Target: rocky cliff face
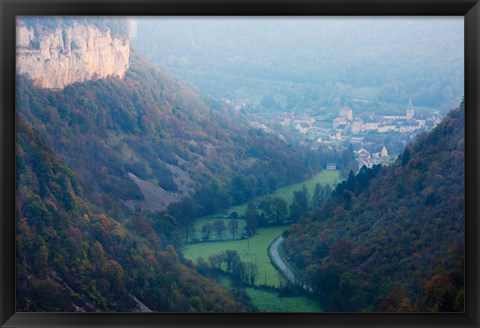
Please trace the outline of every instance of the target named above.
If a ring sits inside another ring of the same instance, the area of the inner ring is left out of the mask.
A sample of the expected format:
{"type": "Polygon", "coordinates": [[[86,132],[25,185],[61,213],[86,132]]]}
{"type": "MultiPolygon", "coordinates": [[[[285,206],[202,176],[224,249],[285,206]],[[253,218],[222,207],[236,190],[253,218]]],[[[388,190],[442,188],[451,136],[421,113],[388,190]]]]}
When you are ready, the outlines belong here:
{"type": "Polygon", "coordinates": [[[17,41],[16,47],[17,55],[16,69],[18,74],[26,75],[34,81],[35,86],[42,88],[55,89],[61,89],[70,84],[111,76],[116,76],[122,79],[129,67],[130,51],[129,38],[113,37],[109,30],[103,32],[94,26],[75,23],[71,26],[41,32],[33,27],[18,25],[16,33],[17,41]]]}

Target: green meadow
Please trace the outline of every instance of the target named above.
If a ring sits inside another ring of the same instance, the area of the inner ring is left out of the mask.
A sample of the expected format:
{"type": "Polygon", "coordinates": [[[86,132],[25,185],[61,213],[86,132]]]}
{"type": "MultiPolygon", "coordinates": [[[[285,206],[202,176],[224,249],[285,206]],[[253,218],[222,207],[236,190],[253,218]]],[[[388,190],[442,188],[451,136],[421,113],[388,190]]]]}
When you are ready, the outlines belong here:
{"type": "MultiPolygon", "coordinates": [[[[256,263],[258,270],[255,285],[266,285],[279,288],[285,285],[285,279],[272,264],[268,253],[270,245],[289,225],[259,228],[256,235],[248,239],[240,239],[244,232],[245,220],[237,219],[239,228],[234,241],[229,231],[225,232],[221,240],[217,240],[213,233],[210,241],[188,244],[183,247],[182,252],[186,259],[196,262],[200,256],[207,261],[209,256],[219,254],[227,250],[233,250],[237,251],[243,262],[256,263]]],[[[264,312],[322,312],[318,303],[306,297],[300,296],[281,296],[273,290],[259,289],[250,287],[245,290],[259,311],[264,312]]],[[[302,189],[305,184],[311,198],[316,184],[335,186],[340,180],[340,175],[338,171],[324,170],[310,179],[278,189],[271,195],[283,197],[289,204],[293,200],[293,192],[302,189]]],[[[240,215],[244,214],[247,204],[242,204],[231,208],[224,213],[199,218],[195,220],[195,228],[199,237],[202,226],[208,223],[212,223],[217,220],[223,220],[226,225],[230,221],[227,217],[230,213],[235,212],[240,215]]],[[[228,286],[228,279],[223,279],[222,284],[228,286]]]]}
{"type": "MultiPolygon", "coordinates": [[[[323,311],[318,301],[305,296],[283,296],[274,290],[263,289],[259,288],[247,287],[245,291],[259,312],[323,312],[323,311]]],[[[219,281],[224,287],[231,288],[231,280],[226,276],[224,275],[219,278],[219,281]]]]}
{"type": "Polygon", "coordinates": [[[253,288],[246,288],[247,295],[251,298],[253,303],[260,312],[323,312],[318,302],[307,297],[303,296],[281,296],[277,293],[273,291],[270,291],[253,288]]]}
{"type": "MultiPolygon", "coordinates": [[[[340,174],[338,170],[323,170],[313,177],[307,180],[277,189],[271,196],[279,196],[285,199],[289,205],[292,201],[293,197],[293,192],[301,190],[304,184],[305,185],[311,197],[314,191],[316,183],[323,185],[330,185],[333,187],[341,181],[340,174]]],[[[228,211],[228,213],[236,212],[240,215],[243,215],[245,213],[248,203],[243,204],[231,207],[228,211]]]]}
{"type": "Polygon", "coordinates": [[[264,284],[276,287],[280,287],[281,276],[270,261],[268,253],[268,248],[275,238],[279,236],[289,225],[284,226],[268,227],[258,229],[257,234],[250,239],[238,240],[228,240],[204,242],[186,245],[183,250],[184,257],[195,262],[200,256],[207,261],[209,256],[222,253],[226,250],[236,250],[239,254],[243,262],[248,262],[255,263],[258,269],[258,273],[255,285],[262,285],[264,284]]]}
{"type": "MultiPolygon", "coordinates": [[[[239,254],[244,262],[251,262],[256,264],[258,268],[258,273],[256,284],[260,285],[264,284],[277,287],[281,286],[281,276],[271,263],[268,253],[268,248],[275,238],[279,236],[289,225],[281,226],[259,228],[256,235],[249,239],[239,239],[244,231],[245,221],[238,218],[239,228],[234,241],[229,231],[225,232],[221,240],[216,240],[216,236],[212,233],[211,241],[206,242],[202,242],[185,245],[183,249],[184,257],[195,262],[201,255],[207,262],[209,256],[221,253],[227,250],[236,250],[239,254]]],[[[334,170],[324,170],[310,179],[278,189],[271,195],[283,197],[289,204],[292,200],[294,191],[301,190],[305,185],[311,196],[317,183],[334,186],[340,181],[340,175],[338,171],[334,170]]],[[[195,227],[199,236],[202,226],[208,223],[212,223],[217,220],[223,220],[226,225],[229,221],[225,215],[218,214],[195,219],[195,227]]],[[[247,204],[231,207],[226,213],[236,212],[240,215],[244,214],[247,204]]]]}
{"type": "MultiPolygon", "coordinates": [[[[330,170],[324,170],[310,179],[278,189],[271,196],[279,196],[286,200],[290,204],[293,198],[293,192],[302,189],[305,184],[311,198],[313,194],[316,183],[320,183],[322,185],[328,185],[334,186],[340,182],[340,175],[338,171],[330,170]]],[[[229,219],[227,219],[228,215],[233,212],[237,212],[238,215],[243,215],[247,207],[247,203],[232,207],[225,212],[203,217],[196,219],[194,225],[196,232],[197,238],[200,238],[200,232],[203,226],[208,223],[212,224],[214,222],[218,220],[223,220],[226,225],[229,219]]],[[[238,219],[238,231],[235,236],[235,239],[240,239],[242,234],[244,233],[245,221],[241,219],[238,219]]],[[[232,240],[232,235],[227,229],[222,238],[224,240],[232,240]]],[[[212,233],[211,242],[215,241],[216,237],[215,233],[212,233]]]]}

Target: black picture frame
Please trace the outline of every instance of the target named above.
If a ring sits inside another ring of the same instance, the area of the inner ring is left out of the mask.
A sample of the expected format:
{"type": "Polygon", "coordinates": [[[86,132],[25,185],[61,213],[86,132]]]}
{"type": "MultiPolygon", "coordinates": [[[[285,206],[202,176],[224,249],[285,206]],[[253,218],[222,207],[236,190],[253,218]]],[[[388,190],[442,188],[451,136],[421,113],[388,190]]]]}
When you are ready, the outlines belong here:
{"type": "Polygon", "coordinates": [[[49,0],[0,0],[0,48],[1,78],[0,99],[1,103],[0,118],[1,129],[0,138],[0,235],[0,327],[136,327],[239,326],[251,327],[270,326],[349,327],[479,327],[479,269],[480,257],[478,237],[480,233],[478,225],[480,196],[479,191],[479,132],[480,122],[478,113],[480,106],[479,64],[480,56],[480,5],[477,0],[303,0],[299,1],[287,0],[268,1],[264,0],[145,0],[141,1],[123,0],[83,1],[49,0]],[[386,314],[376,313],[340,314],[290,314],[286,313],[210,314],[112,313],[15,313],[15,105],[15,15],[229,15],[440,15],[460,15],[465,17],[465,177],[465,192],[466,292],[465,313],[422,313],[386,314]]]}

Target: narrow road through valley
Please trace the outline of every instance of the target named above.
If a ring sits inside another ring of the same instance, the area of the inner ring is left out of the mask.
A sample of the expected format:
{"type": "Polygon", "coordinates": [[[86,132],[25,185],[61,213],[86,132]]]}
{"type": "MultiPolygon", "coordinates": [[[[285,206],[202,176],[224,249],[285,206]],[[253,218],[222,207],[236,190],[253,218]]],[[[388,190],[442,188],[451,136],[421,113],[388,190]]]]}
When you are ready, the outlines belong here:
{"type": "Polygon", "coordinates": [[[295,277],[294,273],[289,269],[285,263],[284,263],[279,254],[278,249],[280,245],[283,241],[283,237],[279,236],[272,244],[270,248],[270,253],[272,256],[273,261],[274,261],[276,266],[282,273],[285,277],[295,285],[303,286],[302,287],[302,288],[307,290],[312,293],[312,288],[305,285],[299,280],[295,277]]]}
{"type": "Polygon", "coordinates": [[[293,273],[286,265],[280,257],[279,253],[278,252],[279,245],[283,242],[283,237],[279,236],[274,242],[271,246],[270,250],[272,257],[272,258],[276,265],[287,279],[291,281],[294,285],[297,282],[293,273]]]}

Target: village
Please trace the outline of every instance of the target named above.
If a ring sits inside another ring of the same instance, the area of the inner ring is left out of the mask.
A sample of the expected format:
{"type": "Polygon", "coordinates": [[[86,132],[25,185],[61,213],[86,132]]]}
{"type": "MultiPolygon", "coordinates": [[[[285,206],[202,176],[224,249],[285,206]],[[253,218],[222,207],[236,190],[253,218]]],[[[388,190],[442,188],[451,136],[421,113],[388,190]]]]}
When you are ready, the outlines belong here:
{"type": "MultiPolygon", "coordinates": [[[[272,127],[278,125],[285,129],[301,135],[305,143],[309,144],[314,148],[322,145],[337,150],[346,148],[350,144],[354,146],[353,152],[359,169],[364,166],[370,168],[377,164],[387,165],[393,163],[401,150],[416,134],[433,129],[441,120],[442,116],[436,113],[427,114],[421,113],[416,113],[413,104],[411,96],[405,110],[405,115],[372,114],[366,120],[354,115],[353,109],[347,106],[342,107],[334,118],[326,115],[310,115],[305,113],[291,112],[281,112],[268,119],[267,123],[251,122],[251,126],[262,130],[268,133],[274,133],[272,127]],[[385,141],[390,139],[395,136],[388,146],[385,141]]],[[[236,103],[224,98],[225,103],[238,111],[249,106],[248,100],[236,103]]],[[[326,168],[332,170],[337,168],[337,163],[329,163],[326,168]]],[[[286,139],[278,130],[280,139],[286,139]]]]}
{"type": "MultiPolygon", "coordinates": [[[[330,144],[333,148],[350,143],[356,146],[354,152],[356,161],[359,169],[363,166],[370,167],[377,164],[388,164],[393,162],[399,153],[391,152],[382,141],[389,135],[398,135],[403,144],[415,134],[432,129],[441,121],[442,117],[437,114],[416,114],[411,97],[403,115],[395,115],[375,114],[370,116],[367,120],[363,120],[359,117],[355,117],[352,108],[344,106],[330,124],[320,117],[313,117],[303,114],[289,113],[285,112],[278,115],[277,120],[283,126],[293,128],[308,139],[320,144],[330,144]]],[[[332,163],[327,166],[332,169],[336,166],[332,163]]]]}

